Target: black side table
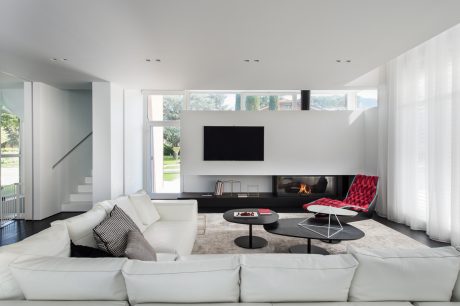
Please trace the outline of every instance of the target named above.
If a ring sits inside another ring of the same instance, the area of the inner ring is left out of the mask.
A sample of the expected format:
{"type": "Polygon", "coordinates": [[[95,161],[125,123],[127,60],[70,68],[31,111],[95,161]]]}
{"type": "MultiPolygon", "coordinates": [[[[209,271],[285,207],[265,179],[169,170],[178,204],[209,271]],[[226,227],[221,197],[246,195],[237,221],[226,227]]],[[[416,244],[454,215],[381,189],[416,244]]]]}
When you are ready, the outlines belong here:
{"type": "MultiPolygon", "coordinates": [[[[264,225],[265,230],[270,233],[285,236],[303,238],[307,239],[307,245],[299,245],[291,247],[289,251],[292,253],[311,253],[327,255],[329,251],[311,244],[311,239],[317,239],[319,240],[324,239],[324,236],[300,226],[298,224],[306,219],[304,218],[290,218],[286,219],[281,219],[274,223],[268,225],[264,225]]],[[[342,231],[327,239],[332,241],[339,240],[356,240],[365,236],[365,233],[352,225],[344,223],[342,231]]],[[[312,225],[317,225],[314,220],[311,219],[312,225]]]]}
{"type": "Polygon", "coordinates": [[[247,209],[237,209],[226,211],[223,216],[225,220],[232,223],[247,224],[249,225],[249,235],[239,237],[234,240],[235,244],[240,247],[250,249],[254,249],[261,248],[266,246],[268,242],[263,237],[253,236],[252,231],[252,225],[264,225],[271,224],[277,222],[279,217],[277,213],[273,211],[269,211],[272,213],[266,215],[264,214],[257,217],[234,217],[234,212],[244,212],[248,211],[254,212],[258,212],[258,208],[251,208],[247,209]]]}

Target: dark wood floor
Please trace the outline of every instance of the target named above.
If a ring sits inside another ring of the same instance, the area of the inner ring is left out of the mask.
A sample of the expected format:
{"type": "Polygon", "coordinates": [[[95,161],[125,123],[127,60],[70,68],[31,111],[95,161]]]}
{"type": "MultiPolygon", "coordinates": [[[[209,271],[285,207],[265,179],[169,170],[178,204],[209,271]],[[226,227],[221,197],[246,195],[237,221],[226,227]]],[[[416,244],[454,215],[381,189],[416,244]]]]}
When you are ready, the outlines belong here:
{"type": "MultiPolygon", "coordinates": [[[[69,218],[79,214],[80,213],[60,213],[43,220],[37,221],[29,221],[21,220],[13,222],[0,230],[0,246],[17,242],[42,230],[49,227],[51,222],[69,218]]],[[[430,247],[436,247],[447,246],[448,244],[432,240],[422,231],[416,231],[412,230],[407,226],[393,222],[381,217],[374,215],[373,219],[378,222],[387,226],[426,245],[430,247]]],[[[199,211],[202,212],[211,212],[209,211],[199,211]]],[[[303,211],[295,211],[299,213],[303,211]]],[[[293,210],[288,212],[294,212],[293,210]]]]}

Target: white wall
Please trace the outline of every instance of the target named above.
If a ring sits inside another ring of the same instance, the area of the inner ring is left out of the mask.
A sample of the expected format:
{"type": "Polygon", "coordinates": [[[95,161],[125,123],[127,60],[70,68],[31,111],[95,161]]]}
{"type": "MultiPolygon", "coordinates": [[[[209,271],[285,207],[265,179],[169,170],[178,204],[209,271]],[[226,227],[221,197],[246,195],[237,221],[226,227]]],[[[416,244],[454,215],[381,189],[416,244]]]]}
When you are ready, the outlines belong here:
{"type": "Polygon", "coordinates": [[[110,178],[111,172],[110,147],[111,140],[110,125],[110,83],[104,82],[92,82],[92,88],[93,136],[93,203],[111,198],[111,182],[110,178]]]}
{"type": "Polygon", "coordinates": [[[123,89],[115,84],[104,82],[93,82],[92,86],[93,96],[93,166],[93,203],[114,198],[124,193],[123,186],[124,176],[123,137],[123,89]]]}
{"type": "Polygon", "coordinates": [[[377,129],[373,127],[373,113],[366,122],[364,112],[358,111],[330,111],[274,112],[207,112],[189,111],[181,114],[181,168],[183,183],[183,191],[211,191],[215,180],[230,178],[244,180],[243,189],[249,184],[258,184],[261,192],[271,191],[271,182],[262,176],[281,175],[307,175],[322,174],[349,175],[366,172],[367,168],[372,168],[373,157],[367,159],[365,154],[374,154],[376,149],[365,147],[375,145],[371,140],[376,138],[377,129]],[[203,128],[207,125],[265,126],[265,156],[264,161],[203,161],[203,128]],[[373,128],[366,128],[366,123],[371,124],[373,128]],[[252,177],[244,179],[245,175],[252,177]]]}
{"type": "Polygon", "coordinates": [[[123,88],[113,84],[111,84],[111,102],[110,113],[111,153],[110,159],[111,161],[111,198],[114,198],[124,193],[124,113],[123,115],[124,109],[123,105],[124,97],[124,93],[123,88]]]}
{"type": "Polygon", "coordinates": [[[84,176],[90,175],[91,166],[91,143],[89,139],[73,152],[53,170],[52,166],[92,130],[91,115],[91,91],[81,91],[61,90],[42,83],[33,83],[33,219],[42,219],[57,213],[61,212],[61,204],[68,200],[68,196],[84,176]]]}
{"type": "Polygon", "coordinates": [[[379,125],[378,108],[372,108],[365,111],[364,116],[364,124],[365,128],[364,132],[365,134],[364,139],[365,147],[364,145],[365,150],[364,154],[365,158],[364,172],[369,175],[378,175],[378,131],[379,125]]]}
{"type": "Polygon", "coordinates": [[[128,194],[133,193],[143,188],[144,167],[143,164],[144,153],[143,140],[143,120],[144,112],[143,97],[140,90],[125,90],[124,99],[124,193],[128,194]]]}

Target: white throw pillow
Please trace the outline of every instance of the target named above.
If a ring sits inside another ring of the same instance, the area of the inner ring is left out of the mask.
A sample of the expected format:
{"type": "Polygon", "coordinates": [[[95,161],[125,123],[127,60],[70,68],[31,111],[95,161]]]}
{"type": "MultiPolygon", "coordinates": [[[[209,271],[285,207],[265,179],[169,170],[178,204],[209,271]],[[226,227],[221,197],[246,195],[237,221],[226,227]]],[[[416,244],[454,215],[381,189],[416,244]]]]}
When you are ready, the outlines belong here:
{"type": "Polygon", "coordinates": [[[238,302],[239,294],[239,256],[234,256],[228,258],[198,261],[170,262],[152,262],[128,261],[123,268],[123,275],[125,279],[129,300],[132,305],[142,303],[213,303],[238,302]]]}
{"type": "Polygon", "coordinates": [[[56,221],[51,224],[54,225],[59,223],[63,223],[67,225],[67,227],[71,241],[77,245],[81,245],[96,248],[96,242],[94,238],[93,232],[93,228],[100,224],[107,216],[106,212],[104,208],[98,205],[96,205],[90,210],[82,214],[68,219],[56,221]]]}
{"type": "Polygon", "coordinates": [[[160,216],[156,208],[153,204],[149,195],[145,191],[141,190],[134,194],[131,194],[129,197],[138,214],[142,221],[145,226],[149,226],[160,219],[160,216]]]}
{"type": "Polygon", "coordinates": [[[121,269],[126,261],[126,258],[67,258],[47,257],[24,255],[17,259],[10,265],[10,269],[14,277],[19,284],[27,300],[126,300],[127,296],[121,269]]]}
{"type": "Polygon", "coordinates": [[[17,258],[24,254],[31,254],[49,256],[57,256],[66,257],[70,256],[70,241],[66,224],[57,224],[48,228],[17,243],[11,244],[6,246],[0,247],[0,300],[5,300],[24,299],[24,296],[18,284],[10,272],[9,265],[17,258]]]}
{"type": "Polygon", "coordinates": [[[352,256],[347,254],[326,256],[320,255],[288,254],[254,254],[241,256],[241,302],[306,302],[329,301],[347,301],[350,284],[358,263],[352,256]]]}
{"type": "Polygon", "coordinates": [[[453,288],[457,278],[460,267],[460,254],[452,247],[435,248],[403,249],[389,249],[381,250],[359,249],[350,247],[349,252],[358,260],[359,264],[351,286],[349,300],[354,301],[434,301],[445,302],[450,301],[453,288]]]}
{"type": "Polygon", "coordinates": [[[112,211],[115,205],[108,200],[100,202],[99,202],[93,205],[95,206],[92,207],[101,207],[105,209],[107,216],[112,211]]]}
{"type": "Polygon", "coordinates": [[[138,214],[133,204],[127,196],[122,196],[117,198],[114,200],[110,200],[111,204],[116,205],[120,208],[129,216],[139,229],[142,232],[144,232],[146,228],[138,214]]]}

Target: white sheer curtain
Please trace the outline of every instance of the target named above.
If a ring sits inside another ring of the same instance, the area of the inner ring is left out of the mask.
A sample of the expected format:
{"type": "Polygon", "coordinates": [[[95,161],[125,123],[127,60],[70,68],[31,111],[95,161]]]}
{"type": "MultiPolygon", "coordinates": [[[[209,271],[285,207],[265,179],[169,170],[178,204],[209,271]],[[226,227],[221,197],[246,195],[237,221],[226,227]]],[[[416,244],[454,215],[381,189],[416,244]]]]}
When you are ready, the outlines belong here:
{"type": "Polygon", "coordinates": [[[388,63],[382,71],[381,76],[383,81],[380,87],[379,146],[379,174],[381,178],[380,202],[379,213],[396,222],[404,223],[417,230],[426,230],[429,236],[436,240],[449,241],[455,245],[460,245],[460,26],[456,26],[423,44],[411,50],[388,63]]]}

